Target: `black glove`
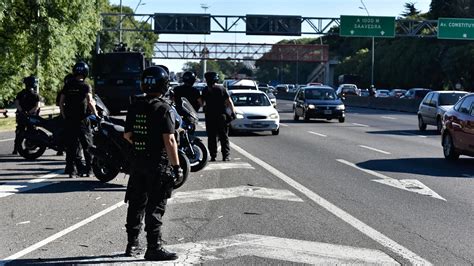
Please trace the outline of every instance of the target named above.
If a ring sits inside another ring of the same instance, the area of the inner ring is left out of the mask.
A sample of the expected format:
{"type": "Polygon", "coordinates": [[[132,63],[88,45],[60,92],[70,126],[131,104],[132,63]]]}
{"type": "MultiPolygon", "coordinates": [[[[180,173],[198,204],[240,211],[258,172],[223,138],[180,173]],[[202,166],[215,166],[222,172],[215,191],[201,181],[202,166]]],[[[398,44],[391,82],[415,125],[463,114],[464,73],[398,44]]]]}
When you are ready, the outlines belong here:
{"type": "Polygon", "coordinates": [[[172,173],[174,181],[174,184],[178,184],[182,182],[184,177],[183,175],[183,171],[179,165],[175,165],[177,166],[172,166],[172,173]]]}

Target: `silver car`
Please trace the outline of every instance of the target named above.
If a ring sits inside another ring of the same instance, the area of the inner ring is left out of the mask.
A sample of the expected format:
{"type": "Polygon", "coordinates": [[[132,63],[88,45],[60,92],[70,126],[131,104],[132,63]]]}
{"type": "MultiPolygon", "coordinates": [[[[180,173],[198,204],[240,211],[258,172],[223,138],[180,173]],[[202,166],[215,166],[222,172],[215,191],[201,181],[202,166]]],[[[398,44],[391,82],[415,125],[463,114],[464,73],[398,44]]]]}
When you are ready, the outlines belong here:
{"type": "Polygon", "coordinates": [[[427,125],[433,125],[437,127],[437,131],[441,133],[442,125],[442,118],[445,112],[449,109],[462,97],[468,93],[464,91],[432,91],[427,94],[422,101],[419,106],[418,117],[418,126],[420,131],[426,130],[427,125]]]}

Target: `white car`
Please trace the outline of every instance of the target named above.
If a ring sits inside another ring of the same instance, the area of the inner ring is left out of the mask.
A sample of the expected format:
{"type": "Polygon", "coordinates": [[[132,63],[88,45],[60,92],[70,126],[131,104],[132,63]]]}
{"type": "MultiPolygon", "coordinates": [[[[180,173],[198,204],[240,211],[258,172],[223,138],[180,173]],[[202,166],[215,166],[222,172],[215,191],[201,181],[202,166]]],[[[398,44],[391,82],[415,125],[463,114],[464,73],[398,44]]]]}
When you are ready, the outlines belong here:
{"type": "Polygon", "coordinates": [[[271,131],[273,135],[279,135],[279,124],[280,118],[277,110],[273,106],[269,98],[264,92],[257,90],[232,90],[234,91],[229,91],[231,99],[233,102],[236,109],[236,119],[231,122],[230,127],[231,131],[244,131],[248,132],[263,131],[271,131]]]}

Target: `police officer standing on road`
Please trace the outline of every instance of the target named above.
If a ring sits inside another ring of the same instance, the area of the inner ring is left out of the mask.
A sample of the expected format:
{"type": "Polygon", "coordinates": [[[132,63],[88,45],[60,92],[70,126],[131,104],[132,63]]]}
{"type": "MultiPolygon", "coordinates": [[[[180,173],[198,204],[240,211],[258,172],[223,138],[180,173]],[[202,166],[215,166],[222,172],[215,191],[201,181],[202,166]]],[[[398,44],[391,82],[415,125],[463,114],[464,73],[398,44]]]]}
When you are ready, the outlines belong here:
{"type": "Polygon", "coordinates": [[[175,87],[173,90],[174,92],[174,101],[176,104],[176,108],[179,114],[180,113],[182,101],[181,100],[182,97],[186,98],[197,112],[202,104],[199,89],[192,87],[196,80],[196,75],[192,72],[188,71],[184,72],[182,77],[183,85],[175,87]]]}
{"type": "Polygon", "coordinates": [[[235,119],[235,108],[226,89],[222,86],[215,85],[219,79],[217,72],[207,72],[205,75],[207,86],[203,89],[202,98],[205,103],[204,111],[205,115],[206,130],[208,138],[208,146],[211,157],[210,161],[215,161],[217,153],[217,138],[220,140],[222,156],[223,161],[230,161],[230,145],[228,136],[229,124],[230,120],[235,119]],[[231,113],[230,115],[226,113],[226,108],[230,109],[231,113]]]}
{"type": "Polygon", "coordinates": [[[138,239],[141,228],[143,217],[145,218],[145,227],[147,243],[147,249],[144,256],[146,260],[156,261],[171,260],[177,259],[177,255],[164,249],[162,245],[161,232],[162,220],[167,202],[170,197],[176,180],[182,180],[183,176],[179,163],[175,133],[175,120],[170,104],[161,97],[168,91],[169,78],[166,70],[158,66],[152,66],[143,71],[141,81],[141,87],[145,95],[136,99],[129,109],[127,114],[124,137],[133,145],[134,158],[131,164],[130,178],[128,184],[125,200],[129,204],[127,214],[126,226],[128,241],[125,254],[129,256],[138,255],[141,251],[138,239]]]}
{"type": "Polygon", "coordinates": [[[19,134],[25,130],[25,125],[22,124],[20,116],[25,115],[39,115],[39,110],[40,97],[37,91],[38,87],[38,79],[32,75],[23,79],[23,83],[25,84],[25,89],[19,92],[16,97],[15,102],[17,108],[16,115],[16,120],[17,124],[15,134],[14,149],[12,154],[17,154],[17,147],[22,144],[19,142],[19,134]]]}
{"type": "Polygon", "coordinates": [[[92,134],[90,126],[90,122],[87,118],[89,111],[98,117],[93,98],[91,88],[85,81],[89,73],[89,68],[87,64],[83,62],[78,62],[73,66],[72,73],[74,78],[65,84],[61,94],[59,104],[62,116],[63,116],[65,125],[65,135],[67,136],[66,151],[66,174],[73,178],[79,175],[89,176],[91,172],[91,163],[92,159],[89,150],[92,145],[92,134]],[[85,163],[85,169],[82,163],[78,152],[80,143],[84,151],[85,163]]]}

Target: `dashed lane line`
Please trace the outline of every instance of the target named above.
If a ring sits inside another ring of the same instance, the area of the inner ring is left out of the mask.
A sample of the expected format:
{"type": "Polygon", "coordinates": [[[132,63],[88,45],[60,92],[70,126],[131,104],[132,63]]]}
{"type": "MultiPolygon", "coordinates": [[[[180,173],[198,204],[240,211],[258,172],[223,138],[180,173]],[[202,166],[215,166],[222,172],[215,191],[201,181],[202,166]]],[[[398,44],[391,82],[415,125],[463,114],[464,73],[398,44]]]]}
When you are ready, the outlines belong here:
{"type": "Polygon", "coordinates": [[[64,171],[58,170],[42,176],[38,178],[23,182],[6,182],[0,185],[0,198],[9,196],[15,194],[46,186],[52,184],[52,182],[43,182],[51,178],[53,178],[59,175],[64,171]]]}
{"type": "Polygon", "coordinates": [[[359,147],[367,149],[378,152],[384,154],[389,155],[392,153],[378,149],[371,147],[363,145],[358,145],[359,147]]]}
{"type": "Polygon", "coordinates": [[[308,133],[322,137],[326,137],[328,136],[320,133],[319,133],[311,131],[308,131],[308,133]]]}
{"type": "Polygon", "coordinates": [[[387,116],[381,116],[381,118],[393,120],[396,120],[398,118],[387,116]]]}
{"type": "Polygon", "coordinates": [[[12,141],[16,138],[7,138],[9,139],[4,139],[0,140],[0,142],[3,142],[12,141]]]}
{"type": "Polygon", "coordinates": [[[363,127],[369,127],[369,125],[362,124],[356,123],[352,123],[353,125],[363,127]]]}

